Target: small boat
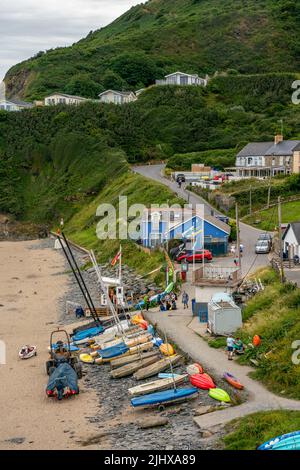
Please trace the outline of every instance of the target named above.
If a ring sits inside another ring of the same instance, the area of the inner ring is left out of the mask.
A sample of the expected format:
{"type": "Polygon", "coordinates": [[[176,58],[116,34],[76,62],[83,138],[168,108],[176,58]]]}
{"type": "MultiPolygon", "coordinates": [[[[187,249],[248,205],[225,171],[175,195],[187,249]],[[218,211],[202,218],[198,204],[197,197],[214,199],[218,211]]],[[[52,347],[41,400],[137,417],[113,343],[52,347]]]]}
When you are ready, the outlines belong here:
{"type": "Polygon", "coordinates": [[[138,380],[141,380],[156,375],[160,372],[162,372],[167,369],[170,368],[170,362],[173,366],[174,365],[180,362],[182,358],[183,357],[179,355],[175,355],[167,358],[164,358],[154,364],[147,367],[141,369],[134,374],[134,378],[138,380]]]}
{"type": "Polygon", "coordinates": [[[174,348],[169,344],[165,344],[165,343],[161,345],[160,344],[159,348],[161,352],[164,356],[171,356],[175,354],[174,348]]]}
{"type": "Polygon", "coordinates": [[[188,365],[186,369],[188,374],[189,375],[202,374],[204,372],[202,366],[200,364],[196,363],[190,365],[188,365]]]}
{"type": "Polygon", "coordinates": [[[243,390],[244,388],[244,386],[231,374],[227,372],[226,371],[223,375],[223,377],[230,385],[239,390],[243,390]]]}
{"type": "Polygon", "coordinates": [[[96,364],[101,364],[112,361],[116,358],[120,357],[121,358],[135,354],[144,352],[153,349],[153,345],[152,342],[147,342],[149,343],[144,343],[140,345],[132,347],[133,348],[127,348],[126,352],[121,353],[121,349],[119,349],[119,354],[114,355],[108,354],[102,355],[102,349],[100,352],[101,356],[94,360],[96,364]]]}
{"type": "Polygon", "coordinates": [[[276,437],[259,446],[257,450],[300,450],[300,431],[296,431],[294,432],[293,432],[276,437]]]}
{"type": "Polygon", "coordinates": [[[176,385],[183,383],[187,379],[188,375],[178,375],[174,378],[170,377],[161,379],[135,386],[129,389],[128,392],[131,397],[134,397],[168,389],[174,387],[174,381],[176,385]]]}
{"type": "Polygon", "coordinates": [[[119,358],[113,359],[110,363],[112,369],[115,369],[139,360],[148,358],[153,356],[158,357],[160,353],[156,350],[152,350],[147,352],[139,354],[140,353],[130,355],[126,355],[119,358]]]}
{"type": "Polygon", "coordinates": [[[90,355],[86,353],[82,353],[84,354],[80,354],[79,358],[81,362],[89,364],[93,364],[95,363],[95,359],[90,355]]]}
{"type": "Polygon", "coordinates": [[[193,387],[189,387],[191,388],[173,389],[164,391],[150,394],[134,398],[131,399],[131,403],[134,408],[144,408],[153,406],[158,405],[165,405],[184,401],[190,398],[196,397],[198,393],[198,389],[193,387]]]}
{"type": "Polygon", "coordinates": [[[143,333],[138,336],[131,338],[126,338],[128,337],[115,339],[104,344],[100,346],[100,349],[105,349],[114,346],[116,346],[122,343],[125,343],[129,348],[134,346],[148,342],[152,339],[152,335],[143,333]]]}
{"type": "Polygon", "coordinates": [[[230,397],[227,392],[222,389],[218,388],[213,388],[209,390],[209,396],[212,398],[221,402],[228,403],[231,401],[230,397]]]}
{"type": "Polygon", "coordinates": [[[158,376],[159,379],[171,378],[175,377],[175,378],[180,376],[180,374],[164,373],[159,373],[158,376]]]}
{"type": "Polygon", "coordinates": [[[32,346],[26,345],[21,348],[19,352],[19,358],[23,360],[25,360],[35,356],[37,356],[37,348],[36,346],[32,346]]]}
{"type": "Polygon", "coordinates": [[[204,374],[197,374],[190,376],[189,377],[190,383],[195,387],[200,388],[198,389],[208,390],[216,388],[216,386],[213,381],[211,377],[207,374],[202,373],[204,374]]]}
{"type": "Polygon", "coordinates": [[[107,359],[112,359],[112,358],[120,356],[128,352],[129,350],[128,346],[123,342],[114,346],[103,349],[98,351],[98,356],[104,360],[107,359]]]}
{"type": "MultiPolygon", "coordinates": [[[[69,349],[70,351],[71,352],[76,352],[80,351],[80,348],[78,346],[71,343],[70,346],[70,350],[68,344],[64,344],[63,347],[68,350],[69,349]]],[[[54,350],[58,348],[58,347],[57,343],[53,343],[55,344],[52,344],[52,349],[54,350]]],[[[51,349],[50,345],[48,348],[49,352],[51,349]]]]}
{"type": "Polygon", "coordinates": [[[104,332],[104,328],[101,326],[97,326],[99,327],[90,328],[79,332],[72,336],[72,341],[76,343],[78,341],[82,341],[88,339],[93,338],[103,333],[104,332]]]}
{"type": "Polygon", "coordinates": [[[131,375],[140,369],[151,365],[155,363],[159,360],[159,356],[158,355],[156,356],[151,356],[147,358],[136,360],[136,361],[117,368],[111,371],[111,377],[115,379],[120,378],[126,377],[131,375]]]}

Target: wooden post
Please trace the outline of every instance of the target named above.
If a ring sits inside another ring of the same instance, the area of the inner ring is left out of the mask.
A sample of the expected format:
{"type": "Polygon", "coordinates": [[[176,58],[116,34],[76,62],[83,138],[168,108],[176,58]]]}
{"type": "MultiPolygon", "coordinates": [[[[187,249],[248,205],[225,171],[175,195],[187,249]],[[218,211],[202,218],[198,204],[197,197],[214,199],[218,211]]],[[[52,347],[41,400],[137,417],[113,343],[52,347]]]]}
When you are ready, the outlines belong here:
{"type": "Polygon", "coordinates": [[[281,227],[282,223],[281,201],[280,195],[278,198],[278,229],[279,247],[280,267],[280,278],[282,283],[284,283],[284,275],[283,256],[283,244],[281,227]]]}

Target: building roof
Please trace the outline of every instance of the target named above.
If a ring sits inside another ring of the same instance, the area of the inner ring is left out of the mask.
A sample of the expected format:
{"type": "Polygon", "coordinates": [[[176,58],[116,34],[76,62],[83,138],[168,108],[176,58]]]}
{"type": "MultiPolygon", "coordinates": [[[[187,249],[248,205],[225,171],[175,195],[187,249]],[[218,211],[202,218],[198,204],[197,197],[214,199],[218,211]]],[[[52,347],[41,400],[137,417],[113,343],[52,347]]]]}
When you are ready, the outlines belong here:
{"type": "Polygon", "coordinates": [[[267,152],[266,155],[271,155],[288,156],[292,155],[296,148],[300,143],[300,141],[298,140],[285,140],[275,145],[274,142],[267,152]]]}
{"type": "Polygon", "coordinates": [[[132,91],[118,91],[110,89],[108,90],[107,90],[99,94],[99,97],[104,95],[110,92],[116,94],[125,96],[134,95],[134,92],[132,91]]]}
{"type": "Polygon", "coordinates": [[[30,108],[34,106],[32,103],[22,101],[14,99],[0,99],[0,102],[3,103],[8,103],[13,104],[20,107],[25,107],[30,108]]]}
{"type": "Polygon", "coordinates": [[[300,246],[300,220],[299,222],[295,222],[291,223],[287,226],[286,230],[283,236],[283,238],[284,240],[287,234],[290,229],[290,227],[293,231],[297,241],[299,244],[300,246]]]}
{"type": "Polygon", "coordinates": [[[238,154],[237,156],[240,157],[247,156],[251,157],[252,156],[264,156],[268,150],[273,144],[273,142],[258,142],[256,143],[250,143],[245,146],[238,154]]]}
{"type": "Polygon", "coordinates": [[[62,96],[67,98],[74,99],[87,100],[89,99],[80,96],[72,95],[64,93],[57,92],[53,92],[53,93],[46,97],[45,99],[50,98],[50,97],[58,95],[58,96],[62,96]]]}
{"type": "Polygon", "coordinates": [[[191,74],[185,73],[178,71],[173,73],[172,73],[165,76],[165,78],[167,78],[174,75],[181,74],[179,75],[189,76],[201,78],[197,75],[199,74],[191,74]]]}
{"type": "Polygon", "coordinates": [[[285,140],[276,144],[273,142],[263,142],[249,143],[239,152],[237,156],[240,157],[263,156],[270,156],[274,155],[283,156],[291,156],[295,150],[300,150],[300,140],[285,140]]]}
{"type": "MultiPolygon", "coordinates": [[[[206,222],[216,227],[225,233],[230,235],[231,230],[230,226],[215,217],[205,214],[204,218],[206,222]]],[[[185,219],[170,227],[170,231],[177,227],[181,224],[188,222],[192,218],[196,216],[201,217],[201,215],[196,213],[195,210],[186,208],[182,210],[187,217],[185,219]]],[[[180,212],[179,208],[151,208],[145,209],[144,214],[147,213],[165,212],[163,213],[172,212],[180,212]]]]}

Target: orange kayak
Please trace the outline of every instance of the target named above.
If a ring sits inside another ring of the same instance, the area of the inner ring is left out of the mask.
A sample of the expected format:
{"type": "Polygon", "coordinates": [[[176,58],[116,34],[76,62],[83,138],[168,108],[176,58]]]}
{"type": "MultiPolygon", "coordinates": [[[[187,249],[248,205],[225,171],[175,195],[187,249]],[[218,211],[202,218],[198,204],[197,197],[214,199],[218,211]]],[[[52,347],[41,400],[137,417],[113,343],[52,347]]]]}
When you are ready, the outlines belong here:
{"type": "Polygon", "coordinates": [[[223,376],[224,379],[233,387],[239,390],[243,390],[244,388],[244,386],[231,374],[227,372],[225,372],[223,376]]]}

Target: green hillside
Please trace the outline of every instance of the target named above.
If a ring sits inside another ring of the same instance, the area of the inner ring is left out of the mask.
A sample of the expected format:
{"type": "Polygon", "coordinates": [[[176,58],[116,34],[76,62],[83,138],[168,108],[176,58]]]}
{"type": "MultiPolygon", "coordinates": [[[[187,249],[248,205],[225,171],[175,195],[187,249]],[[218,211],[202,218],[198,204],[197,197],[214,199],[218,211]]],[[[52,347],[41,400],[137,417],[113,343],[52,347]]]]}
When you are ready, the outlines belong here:
{"type": "Polygon", "coordinates": [[[298,34],[300,22],[300,4],[295,0],[204,0],[151,0],[146,3],[137,5],[107,27],[90,33],[87,37],[70,47],[60,47],[46,52],[41,51],[34,57],[11,68],[5,79],[9,95],[32,99],[38,99],[56,90],[94,98],[105,88],[137,89],[152,84],[154,80],[177,69],[209,75],[231,69],[243,74],[289,71],[300,71],[300,39],[298,34]]]}

